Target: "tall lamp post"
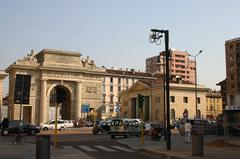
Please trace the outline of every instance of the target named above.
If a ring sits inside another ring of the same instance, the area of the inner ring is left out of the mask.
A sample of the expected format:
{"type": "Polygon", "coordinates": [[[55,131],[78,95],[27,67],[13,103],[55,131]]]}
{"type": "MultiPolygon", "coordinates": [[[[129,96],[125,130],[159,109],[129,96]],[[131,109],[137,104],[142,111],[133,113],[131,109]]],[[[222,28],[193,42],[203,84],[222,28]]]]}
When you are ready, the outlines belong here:
{"type": "Polygon", "coordinates": [[[165,55],[166,65],[165,70],[166,90],[166,101],[167,121],[167,129],[166,134],[167,146],[167,150],[171,150],[171,145],[170,122],[170,110],[169,87],[169,59],[170,55],[169,48],[169,31],[167,30],[165,30],[151,29],[152,34],[151,34],[150,38],[150,42],[153,43],[158,44],[159,46],[160,42],[159,44],[160,39],[163,35],[161,34],[164,34],[165,44],[165,55]]]}
{"type": "Polygon", "coordinates": [[[163,60],[163,64],[160,64],[161,60],[161,54],[159,54],[158,59],[158,64],[160,72],[161,72],[161,65],[163,68],[163,74],[164,78],[163,83],[163,102],[164,108],[163,106],[164,110],[163,108],[164,116],[163,129],[164,137],[164,141],[166,141],[166,109],[165,111],[166,107],[166,95],[165,86],[166,82],[164,81],[166,81],[165,76],[165,65],[166,61],[164,57],[163,56],[162,62],[163,60]]]}
{"type": "Polygon", "coordinates": [[[197,56],[201,54],[203,51],[201,50],[195,55],[189,55],[193,57],[194,57],[195,65],[195,107],[196,111],[195,109],[196,113],[196,115],[195,113],[196,118],[200,118],[200,116],[198,117],[197,109],[198,111],[197,104],[197,56]]]}

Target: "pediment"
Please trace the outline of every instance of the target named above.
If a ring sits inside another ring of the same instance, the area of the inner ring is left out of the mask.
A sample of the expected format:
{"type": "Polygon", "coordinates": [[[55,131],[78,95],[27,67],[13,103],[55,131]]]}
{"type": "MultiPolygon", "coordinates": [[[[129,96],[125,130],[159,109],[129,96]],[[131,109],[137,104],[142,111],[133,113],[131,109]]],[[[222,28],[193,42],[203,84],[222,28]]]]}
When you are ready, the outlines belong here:
{"type": "Polygon", "coordinates": [[[136,91],[146,89],[150,87],[146,84],[140,81],[138,81],[131,87],[130,87],[129,91],[136,91]]]}

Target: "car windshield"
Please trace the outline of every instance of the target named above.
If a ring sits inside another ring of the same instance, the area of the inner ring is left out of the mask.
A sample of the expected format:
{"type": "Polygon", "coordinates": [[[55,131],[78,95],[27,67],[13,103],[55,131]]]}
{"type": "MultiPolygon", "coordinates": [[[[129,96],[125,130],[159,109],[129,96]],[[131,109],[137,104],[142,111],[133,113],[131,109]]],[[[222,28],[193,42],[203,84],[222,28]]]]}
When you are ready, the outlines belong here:
{"type": "Polygon", "coordinates": [[[53,121],[51,120],[48,121],[44,124],[48,124],[53,121]]]}
{"type": "Polygon", "coordinates": [[[123,121],[121,120],[112,120],[111,125],[114,126],[122,126],[123,125],[123,121]]]}

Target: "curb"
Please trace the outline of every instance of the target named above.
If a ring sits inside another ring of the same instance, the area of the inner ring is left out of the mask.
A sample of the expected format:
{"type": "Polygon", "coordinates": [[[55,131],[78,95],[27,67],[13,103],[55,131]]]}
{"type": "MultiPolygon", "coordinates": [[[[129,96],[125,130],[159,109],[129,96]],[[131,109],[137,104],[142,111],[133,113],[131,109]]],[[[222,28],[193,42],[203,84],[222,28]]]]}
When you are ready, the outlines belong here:
{"type": "Polygon", "coordinates": [[[144,152],[149,154],[160,155],[160,157],[163,157],[163,159],[183,159],[185,158],[176,156],[172,155],[169,155],[163,152],[156,151],[148,149],[141,148],[140,150],[139,148],[139,151],[144,152]]]}

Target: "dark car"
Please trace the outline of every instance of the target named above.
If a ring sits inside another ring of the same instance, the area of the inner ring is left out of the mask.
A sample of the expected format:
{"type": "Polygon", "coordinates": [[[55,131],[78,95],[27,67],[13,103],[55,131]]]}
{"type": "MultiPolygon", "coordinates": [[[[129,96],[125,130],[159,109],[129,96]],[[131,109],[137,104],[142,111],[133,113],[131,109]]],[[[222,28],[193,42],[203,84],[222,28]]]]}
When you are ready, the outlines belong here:
{"type": "Polygon", "coordinates": [[[35,134],[40,132],[40,128],[27,122],[23,120],[9,120],[8,128],[5,128],[1,130],[5,133],[2,134],[20,134],[22,133],[31,135],[35,135],[35,134]]]}
{"type": "Polygon", "coordinates": [[[93,135],[94,134],[98,134],[107,133],[110,131],[110,121],[100,121],[100,123],[95,125],[94,126],[92,130],[93,135]]]}

